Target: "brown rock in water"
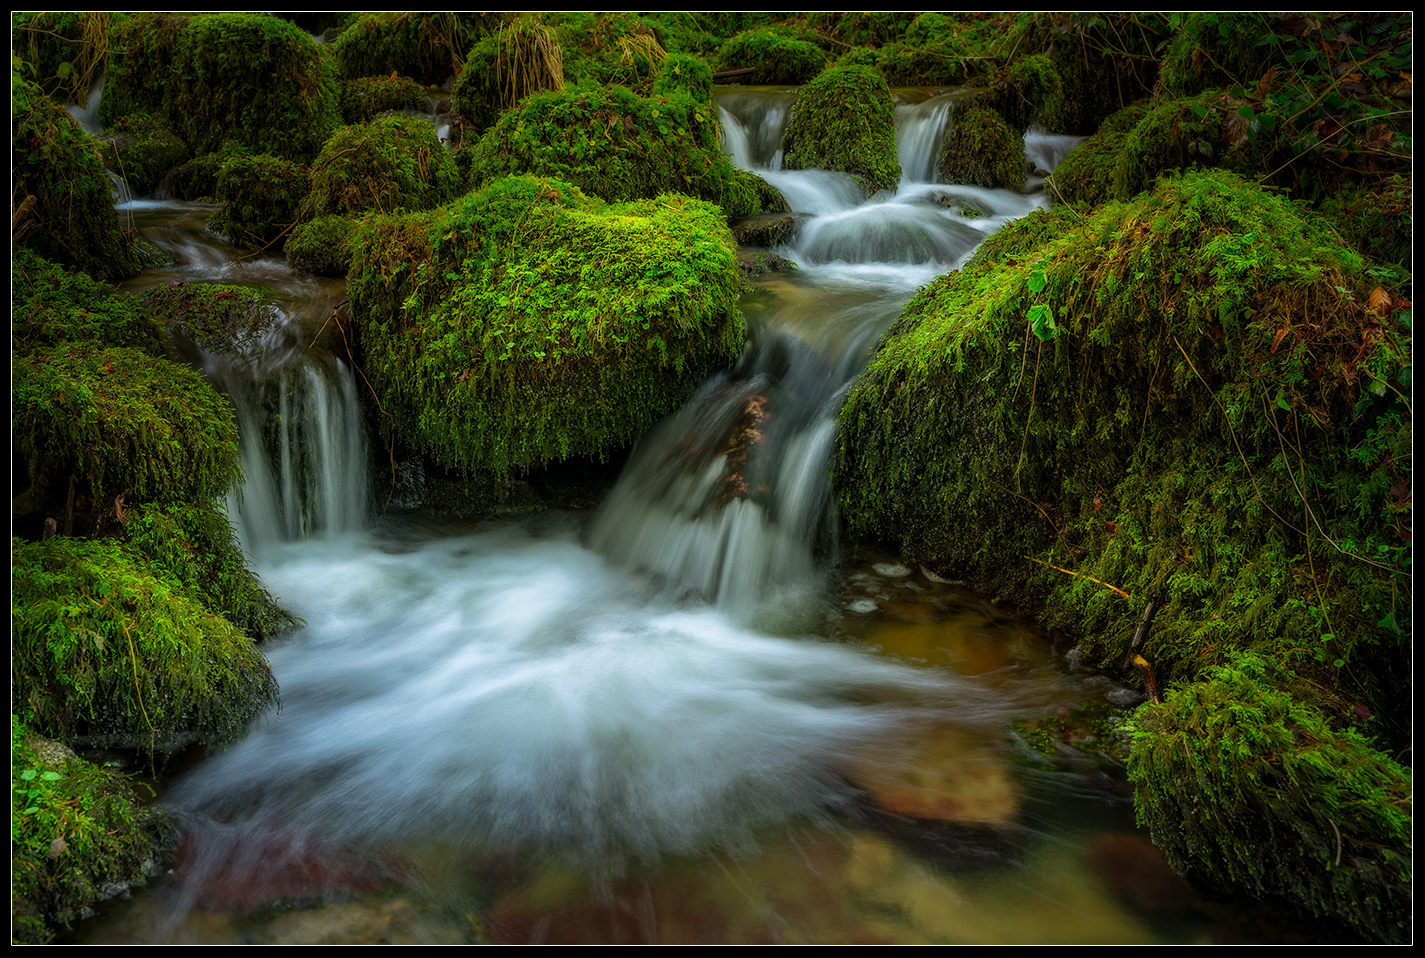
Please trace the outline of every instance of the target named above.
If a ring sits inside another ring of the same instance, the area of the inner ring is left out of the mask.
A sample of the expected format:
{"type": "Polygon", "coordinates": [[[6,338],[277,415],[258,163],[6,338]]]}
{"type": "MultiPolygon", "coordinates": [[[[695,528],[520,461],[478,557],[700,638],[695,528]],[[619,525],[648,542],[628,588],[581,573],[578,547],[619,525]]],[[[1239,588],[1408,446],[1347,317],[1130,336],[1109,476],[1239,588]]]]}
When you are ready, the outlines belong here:
{"type": "Polygon", "coordinates": [[[928,730],[912,742],[888,746],[853,757],[845,771],[848,780],[867,793],[872,802],[885,811],[919,820],[972,825],[1003,825],[1012,822],[1019,811],[1020,795],[1002,759],[978,742],[971,731],[942,727],[928,730]]]}
{"type": "Polygon", "coordinates": [[[796,222],[794,217],[788,214],[770,213],[751,216],[731,222],[729,226],[738,244],[744,246],[772,247],[787,242],[795,230],[796,222]]]}
{"type": "Polygon", "coordinates": [[[1185,880],[1172,871],[1160,850],[1143,837],[1126,833],[1107,833],[1096,837],[1087,845],[1086,856],[1101,880],[1118,895],[1135,907],[1145,912],[1178,913],[1191,910],[1193,906],[1192,893],[1185,880]]]}

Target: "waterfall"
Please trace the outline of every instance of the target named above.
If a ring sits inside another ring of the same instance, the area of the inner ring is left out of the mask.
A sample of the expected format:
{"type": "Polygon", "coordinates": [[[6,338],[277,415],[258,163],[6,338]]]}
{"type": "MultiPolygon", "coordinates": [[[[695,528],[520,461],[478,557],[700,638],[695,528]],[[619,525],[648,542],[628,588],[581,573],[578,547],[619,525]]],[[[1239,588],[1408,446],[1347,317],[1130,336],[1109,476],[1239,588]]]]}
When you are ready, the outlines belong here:
{"type": "Polygon", "coordinates": [[[959,97],[945,94],[919,102],[898,104],[895,108],[896,144],[904,183],[929,183],[935,180],[936,163],[943,135],[954,104],[959,97]]]}

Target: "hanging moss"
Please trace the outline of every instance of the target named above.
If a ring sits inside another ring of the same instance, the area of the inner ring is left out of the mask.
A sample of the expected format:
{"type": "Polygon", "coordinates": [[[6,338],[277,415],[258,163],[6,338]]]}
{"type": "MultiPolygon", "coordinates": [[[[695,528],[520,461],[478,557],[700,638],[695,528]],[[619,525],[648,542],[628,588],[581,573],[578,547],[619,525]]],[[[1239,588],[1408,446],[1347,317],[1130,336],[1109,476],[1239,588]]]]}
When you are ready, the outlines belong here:
{"type": "Polygon", "coordinates": [[[285,247],[288,264],[295,269],[327,276],[345,276],[350,269],[353,252],[351,243],[355,230],[356,219],[350,217],[334,215],[321,217],[296,227],[287,239],[285,247]]]}
{"type": "Polygon", "coordinates": [[[43,258],[29,249],[17,248],[12,259],[13,347],[15,355],[24,354],[65,341],[81,341],[109,346],[130,347],[153,356],[166,356],[167,348],[159,320],[137,297],[123,294],[83,273],[70,271],[43,258]]]}
{"type": "Polygon", "coordinates": [[[433,214],[367,220],[357,241],[349,288],[370,377],[403,442],[448,469],[506,472],[580,455],[603,457],[664,416],[711,368],[728,361],[740,351],[745,327],[735,304],[739,286],[732,240],[716,207],[677,195],[608,206],[562,181],[514,177],[499,180],[433,214]]]}
{"type": "Polygon", "coordinates": [[[103,76],[108,65],[109,35],[116,21],[121,21],[128,15],[103,12],[47,12],[17,13],[12,17],[12,39],[14,52],[35,66],[35,77],[43,92],[64,102],[84,104],[94,83],[103,76]]]}
{"type": "Polygon", "coordinates": [[[120,772],[84,761],[62,744],[33,735],[23,722],[12,716],[12,939],[19,944],[48,944],[60,927],[92,915],[92,905],[141,885],[164,870],[176,845],[177,831],[162,808],[142,806],[133,788],[120,772]]]}
{"type": "Polygon", "coordinates": [[[428,98],[424,88],[408,77],[374,76],[348,79],[342,82],[341,112],[343,121],[348,124],[365,123],[383,112],[426,109],[428,98]]]}
{"type": "Polygon", "coordinates": [[[1311,699],[1309,688],[1287,692],[1293,678],[1257,655],[1241,655],[1195,683],[1169,693],[1162,705],[1143,705],[1136,718],[1129,766],[1140,822],[1151,827],[1153,840],[1176,870],[1217,885],[1245,887],[1260,897],[1284,898],[1318,916],[1343,919],[1373,941],[1401,943],[1411,940],[1412,774],[1351,729],[1337,730],[1311,699]]]}
{"type": "Polygon", "coordinates": [[[34,195],[35,201],[11,234],[14,242],[32,248],[47,259],[78,268],[100,279],[122,279],[138,274],[139,268],[128,241],[121,234],[111,195],[111,185],[99,156],[98,143],[81,128],[65,109],[43,94],[36,85],[17,72],[12,74],[14,203],[17,207],[34,195]]]}
{"type": "Polygon", "coordinates": [[[340,34],[330,47],[342,76],[350,78],[397,74],[411,77],[424,84],[439,85],[460,72],[466,54],[478,40],[499,26],[502,15],[494,13],[383,13],[365,14],[340,34]]]}
{"type": "Polygon", "coordinates": [[[783,139],[786,169],[828,169],[847,173],[856,178],[868,195],[883,189],[895,190],[901,176],[895,145],[892,97],[884,79],[869,67],[845,66],[826,71],[800,90],[783,139]]]}
{"type": "Polygon", "coordinates": [[[262,247],[277,242],[299,218],[311,181],[311,175],[296,163],[271,155],[236,155],[224,162],[218,172],[214,198],[225,205],[209,219],[209,227],[237,245],[262,247]]]}
{"type": "Polygon", "coordinates": [[[147,114],[130,114],[111,126],[99,139],[102,157],[106,167],[126,181],[132,194],[139,196],[152,194],[167,170],[189,160],[188,147],[179,139],[165,119],[147,114]]]}
{"type": "Polygon", "coordinates": [[[717,54],[716,71],[727,71],[752,68],[757,72],[726,78],[725,82],[758,85],[804,84],[816,77],[826,67],[827,57],[815,44],[788,36],[781,30],[759,28],[740,33],[723,43],[717,54]]]}
{"type": "Polygon", "coordinates": [[[56,537],[41,543],[13,542],[14,648],[12,662],[13,694],[17,715],[32,728],[49,736],[74,741],[75,737],[171,751],[197,739],[215,747],[237,738],[255,716],[277,703],[277,686],[268,664],[249,639],[173,579],[156,571],[144,558],[119,543],[56,537]]]}
{"type": "Polygon", "coordinates": [[[127,493],[131,501],[178,499],[204,501],[225,493],[240,477],[233,412],[225,399],[208,386],[196,371],[127,348],[65,343],[14,360],[14,448],[29,462],[30,479],[43,472],[51,477],[73,476],[87,484],[96,503],[127,493]]]}
{"type": "Polygon", "coordinates": [[[945,134],[937,164],[940,181],[948,183],[966,183],[984,187],[1019,190],[1025,183],[1026,167],[1022,134],[1016,132],[992,109],[985,107],[973,107],[955,113],[945,134]]]}
{"type": "Polygon", "coordinates": [[[361,125],[343,127],[328,140],[313,167],[308,216],[350,215],[369,211],[387,213],[428,209],[461,193],[459,173],[428,120],[390,113],[361,125]]]}

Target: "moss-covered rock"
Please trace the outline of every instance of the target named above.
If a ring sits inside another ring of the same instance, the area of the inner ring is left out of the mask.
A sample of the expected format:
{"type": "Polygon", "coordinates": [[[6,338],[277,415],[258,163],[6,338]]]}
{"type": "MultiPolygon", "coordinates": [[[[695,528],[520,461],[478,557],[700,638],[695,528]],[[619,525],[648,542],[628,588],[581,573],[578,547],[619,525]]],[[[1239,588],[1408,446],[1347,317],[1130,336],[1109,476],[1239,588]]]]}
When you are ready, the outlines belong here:
{"type": "Polygon", "coordinates": [[[937,161],[937,170],[941,182],[971,184],[990,188],[1021,189],[1025,183],[1026,165],[1022,134],[1014,130],[991,108],[980,106],[958,111],[951,118],[937,161]]]}
{"type": "Polygon", "coordinates": [[[966,60],[960,46],[949,42],[939,42],[922,46],[905,43],[891,43],[879,49],[876,65],[891,86],[923,86],[934,87],[964,84],[973,74],[971,62],[966,60]]]}
{"type": "Polygon", "coordinates": [[[716,71],[752,69],[756,72],[726,78],[726,82],[757,85],[806,84],[826,68],[827,57],[816,44],[789,36],[782,30],[759,28],[740,33],[724,42],[717,52],[716,71]]]}
{"type": "Polygon", "coordinates": [[[1244,887],[1260,897],[1286,900],[1319,916],[1345,921],[1371,940],[1401,944],[1411,939],[1412,774],[1353,729],[1338,729],[1312,700],[1320,696],[1307,682],[1293,689],[1294,677],[1259,656],[1246,654],[1212,671],[1201,680],[1168,693],[1162,705],[1145,704],[1136,717],[1129,767],[1140,821],[1151,828],[1153,840],[1176,870],[1215,885],[1244,887]]]}
{"type": "Polygon", "coordinates": [[[499,26],[502,16],[494,13],[438,13],[385,12],[365,14],[342,32],[330,46],[342,76],[350,78],[397,74],[411,77],[424,84],[439,85],[460,72],[466,54],[479,39],[499,26]]]}
{"type": "Polygon", "coordinates": [[[383,112],[425,109],[428,99],[425,89],[409,77],[395,76],[354,77],[343,81],[340,106],[343,121],[348,124],[365,123],[383,112]]]}
{"type": "Polygon", "coordinates": [[[14,943],[39,944],[50,942],[59,927],[93,914],[91,906],[141,885],[162,871],[176,847],[176,830],[162,809],[141,807],[134,790],[120,772],[86,762],[62,744],[33,735],[20,720],[12,717],[12,932],[14,943]]]}
{"type": "Polygon", "coordinates": [[[12,242],[32,248],[47,259],[78,268],[100,279],[126,279],[140,271],[130,245],[121,232],[112,201],[110,181],[101,161],[97,142],[59,105],[17,72],[12,74],[12,102],[14,121],[12,143],[15,207],[28,205],[28,211],[14,224],[12,242]]]}
{"type": "Polygon", "coordinates": [[[1037,54],[1017,59],[996,78],[985,104],[995,110],[1012,129],[1022,133],[1051,113],[1063,94],[1063,84],[1057,68],[1048,56],[1037,54]]]}
{"type": "Polygon", "coordinates": [[[722,204],[729,219],[765,213],[787,214],[791,209],[782,193],[761,177],[750,171],[734,168],[729,187],[725,193],[722,204]]]}
{"type": "Polygon", "coordinates": [[[65,343],[17,358],[14,364],[14,439],[16,451],[25,458],[31,480],[43,472],[53,481],[68,475],[83,483],[96,504],[124,494],[132,501],[185,499],[202,502],[224,494],[240,478],[234,417],[230,405],[193,370],[125,347],[101,348],[94,344],[65,343]]]}
{"type": "Polygon", "coordinates": [[[445,468],[504,472],[580,455],[605,456],[665,415],[709,369],[729,361],[740,349],[745,329],[735,302],[739,286],[732,241],[718,208],[678,195],[608,206],[564,182],[526,177],[501,179],[435,213],[369,219],[358,238],[349,288],[370,377],[403,442],[445,468]]]}
{"type": "MultiPolygon", "coordinates": [[[[665,192],[678,192],[721,203],[732,188],[733,168],[719,147],[716,109],[710,97],[689,93],[689,80],[680,75],[676,83],[660,79],[654,95],[643,97],[621,86],[536,93],[525,98],[517,109],[507,111],[476,145],[471,162],[472,176],[482,182],[516,173],[567,180],[584,192],[611,201],[653,197],[665,192]]],[[[686,59],[668,58],[659,77],[680,64],[691,78],[686,59]]]]}
{"type": "Polygon", "coordinates": [[[107,168],[123,178],[134,195],[152,195],[166,171],[189,160],[189,150],[165,119],[147,114],[132,114],[121,119],[98,138],[103,159],[107,168]]]}
{"type": "Polygon", "coordinates": [[[800,90],[783,139],[786,169],[828,169],[847,173],[855,177],[869,195],[882,189],[895,190],[901,175],[895,146],[893,104],[887,83],[877,72],[865,66],[845,66],[826,71],[800,90]]]}
{"type": "Polygon", "coordinates": [[[263,247],[277,242],[300,218],[312,176],[298,164],[280,157],[265,155],[237,155],[225,161],[219,169],[215,189],[215,198],[224,206],[209,219],[209,227],[237,245],[263,247]]]}
{"type": "Polygon", "coordinates": [[[483,38],[469,50],[465,67],[452,90],[451,109],[460,116],[468,137],[481,135],[493,125],[501,112],[513,107],[531,93],[547,90],[557,91],[565,89],[563,52],[553,32],[536,16],[523,16],[510,21],[497,31],[483,38]]]}
{"type": "Polygon", "coordinates": [[[327,141],[312,170],[308,214],[312,216],[348,215],[367,212],[389,213],[429,209],[460,194],[460,176],[453,161],[427,120],[389,113],[365,124],[343,127],[327,141]]]}
{"type": "Polygon", "coordinates": [[[1160,81],[1166,90],[1179,97],[1192,96],[1214,87],[1229,87],[1235,84],[1252,85],[1275,64],[1277,48],[1274,35],[1277,15],[1263,12],[1224,12],[1178,14],[1174,16],[1172,38],[1161,61],[1160,81]]]}
{"type": "Polygon", "coordinates": [[[1147,112],[1147,104],[1135,104],[1109,117],[1096,133],[1069,153],[1050,174],[1046,188],[1056,200],[1095,206],[1115,197],[1114,180],[1120,155],[1129,134],[1147,112]]]}
{"type": "Polygon", "coordinates": [[[41,543],[13,542],[14,647],[11,667],[16,714],[36,731],[65,740],[171,750],[197,740],[216,746],[234,740],[254,717],[277,702],[277,684],[265,659],[249,639],[175,580],[157,571],[146,559],[123,544],[57,536],[41,543]]]}
{"type": "Polygon", "coordinates": [[[140,12],[115,24],[109,39],[110,46],[109,67],[99,108],[100,121],[106,129],[125,116],[136,113],[168,116],[166,97],[172,97],[173,64],[177,51],[179,37],[190,17],[164,13],[140,12]]]}
{"type": "Polygon", "coordinates": [[[353,252],[350,241],[354,235],[356,220],[348,216],[332,215],[318,218],[294,228],[285,243],[287,262],[292,268],[321,275],[344,276],[350,269],[353,252]]]}
{"type": "Polygon", "coordinates": [[[261,341],[276,325],[281,317],[261,291],[253,287],[202,283],[177,283],[150,288],[141,295],[144,303],[163,324],[170,336],[179,343],[190,341],[204,351],[232,356],[253,355],[261,341]]]}
{"type": "Polygon", "coordinates": [[[14,308],[12,340],[14,354],[21,355],[66,341],[80,341],[109,346],[129,347],[154,356],[166,355],[167,347],[159,319],[135,296],[123,294],[83,273],[68,270],[23,247],[15,250],[12,260],[12,301],[14,308]]]}
{"type": "Polygon", "coordinates": [[[1199,97],[1164,101],[1152,106],[1124,139],[1115,165],[1112,194],[1116,198],[1127,199],[1148,188],[1160,174],[1197,165],[1231,169],[1245,175],[1265,174],[1262,148],[1249,134],[1248,124],[1227,95],[1210,92],[1199,97]]]}
{"type": "Polygon", "coordinates": [[[881,12],[820,12],[808,14],[807,27],[831,38],[840,43],[856,46],[880,46],[901,39],[911,25],[918,17],[917,13],[898,11],[881,12]]]}

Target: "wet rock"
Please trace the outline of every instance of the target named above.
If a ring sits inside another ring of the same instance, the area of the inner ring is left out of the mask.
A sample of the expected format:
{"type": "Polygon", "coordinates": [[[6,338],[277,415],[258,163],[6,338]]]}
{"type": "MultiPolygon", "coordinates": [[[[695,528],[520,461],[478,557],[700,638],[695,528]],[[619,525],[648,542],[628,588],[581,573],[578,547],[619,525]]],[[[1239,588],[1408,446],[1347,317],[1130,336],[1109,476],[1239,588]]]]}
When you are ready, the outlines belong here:
{"type": "Polygon", "coordinates": [[[769,252],[739,249],[737,256],[737,263],[739,270],[744,277],[749,278],[776,272],[791,272],[797,268],[795,263],[777,254],[769,252]]]}
{"type": "Polygon", "coordinates": [[[867,793],[870,801],[883,810],[914,819],[957,824],[1000,825],[1012,822],[1018,814],[1021,798],[1004,762],[975,739],[973,732],[944,727],[930,730],[913,741],[855,755],[846,766],[847,779],[867,793]]]}
{"type": "Polygon", "coordinates": [[[746,217],[733,221],[729,225],[738,244],[743,246],[774,247],[789,241],[796,228],[796,218],[789,214],[766,213],[746,217]]]}
{"type": "Polygon", "coordinates": [[[1186,882],[1172,871],[1160,850],[1141,836],[1123,833],[1108,833],[1094,837],[1088,844],[1086,856],[1100,880],[1122,898],[1141,911],[1174,914],[1190,911],[1193,906],[1192,892],[1186,882]]]}

